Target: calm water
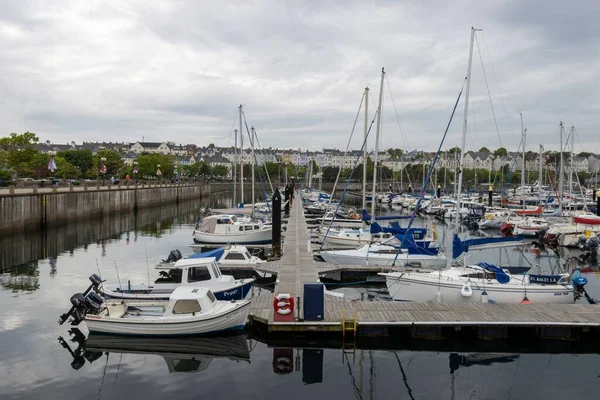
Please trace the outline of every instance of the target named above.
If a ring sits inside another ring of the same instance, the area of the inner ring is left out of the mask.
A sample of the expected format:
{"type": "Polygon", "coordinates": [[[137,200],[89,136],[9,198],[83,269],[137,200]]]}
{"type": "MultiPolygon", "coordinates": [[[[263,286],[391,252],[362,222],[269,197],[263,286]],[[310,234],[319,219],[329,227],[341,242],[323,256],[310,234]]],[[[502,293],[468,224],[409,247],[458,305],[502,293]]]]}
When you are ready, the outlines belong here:
{"type": "MultiPolygon", "coordinates": [[[[0,398],[98,399],[167,398],[271,399],[342,398],[371,399],[549,399],[571,397],[596,398],[600,379],[600,357],[595,354],[511,354],[410,351],[361,350],[344,358],[340,349],[309,349],[273,348],[244,336],[210,340],[198,339],[135,342],[99,337],[77,350],[78,342],[70,341],[69,326],[57,324],[58,316],[68,308],[70,295],[87,287],[89,275],[99,271],[107,280],[126,279],[145,281],[154,264],[176,247],[187,254],[196,215],[202,204],[197,203],[144,211],[136,216],[121,216],[106,221],[72,225],[44,233],[27,234],[0,240],[0,339],[0,398]],[[59,343],[59,337],[65,338],[70,351],[59,343]],[[173,354],[174,348],[186,348],[183,354],[173,354]]],[[[517,262],[543,263],[544,268],[557,268],[555,259],[530,253],[523,255],[512,250],[501,250],[494,257],[517,262]]],[[[600,285],[595,273],[587,273],[591,295],[600,296],[600,285]]],[[[385,290],[345,288],[340,290],[355,296],[365,291],[380,293],[385,290]]]]}

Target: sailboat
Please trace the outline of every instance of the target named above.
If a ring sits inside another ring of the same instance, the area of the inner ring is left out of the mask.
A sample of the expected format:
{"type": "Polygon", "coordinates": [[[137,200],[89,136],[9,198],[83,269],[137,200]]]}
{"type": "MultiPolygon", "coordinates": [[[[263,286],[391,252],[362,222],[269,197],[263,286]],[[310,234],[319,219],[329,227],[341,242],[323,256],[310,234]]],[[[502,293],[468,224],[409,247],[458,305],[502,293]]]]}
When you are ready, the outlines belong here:
{"type": "MultiPolygon", "coordinates": [[[[488,302],[519,303],[524,301],[542,303],[572,303],[584,293],[583,287],[587,282],[584,277],[575,278],[571,284],[568,275],[537,276],[533,275],[512,275],[505,269],[485,263],[474,265],[449,265],[446,269],[430,272],[415,272],[409,271],[382,273],[378,274],[386,277],[386,284],[391,297],[396,301],[488,302]]],[[[471,35],[466,87],[459,171],[463,171],[464,161],[464,151],[466,135],[473,50],[476,29],[471,28],[471,35]]],[[[453,243],[453,258],[459,257],[462,252],[467,251],[470,245],[500,245],[504,242],[520,240],[520,238],[494,238],[474,239],[462,242],[455,233],[453,243]]],[[[462,174],[459,174],[457,193],[457,210],[461,207],[462,174]]],[[[458,228],[458,220],[455,227],[458,228]]]]}

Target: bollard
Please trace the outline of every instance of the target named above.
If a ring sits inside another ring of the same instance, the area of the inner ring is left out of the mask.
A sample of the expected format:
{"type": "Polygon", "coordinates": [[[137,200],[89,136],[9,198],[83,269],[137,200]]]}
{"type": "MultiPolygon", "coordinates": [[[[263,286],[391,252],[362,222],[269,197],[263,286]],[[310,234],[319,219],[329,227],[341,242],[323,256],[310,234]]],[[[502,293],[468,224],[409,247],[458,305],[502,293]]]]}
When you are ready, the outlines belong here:
{"type": "Polygon", "coordinates": [[[14,194],[15,192],[15,187],[16,186],[12,185],[10,186],[9,187],[9,194],[14,194]]]}
{"type": "Polygon", "coordinates": [[[291,198],[290,193],[290,189],[289,185],[286,185],[285,190],[285,211],[284,213],[286,218],[289,218],[290,208],[290,204],[291,198]]]}
{"type": "Polygon", "coordinates": [[[273,257],[280,258],[281,256],[281,195],[278,188],[276,189],[272,201],[272,245],[273,257]]]}

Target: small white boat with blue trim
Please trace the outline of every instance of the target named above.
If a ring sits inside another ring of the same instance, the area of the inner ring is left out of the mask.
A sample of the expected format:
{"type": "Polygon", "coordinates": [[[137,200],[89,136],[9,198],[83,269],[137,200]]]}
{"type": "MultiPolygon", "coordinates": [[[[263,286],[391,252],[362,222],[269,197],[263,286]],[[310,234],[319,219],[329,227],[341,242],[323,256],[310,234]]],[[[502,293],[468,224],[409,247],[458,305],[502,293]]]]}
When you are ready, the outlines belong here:
{"type": "Polygon", "coordinates": [[[244,328],[250,308],[250,301],[245,300],[233,301],[219,301],[208,288],[184,286],[173,291],[168,301],[119,301],[111,300],[105,301],[91,289],[98,287],[97,283],[100,279],[96,276],[91,276],[92,284],[86,292],[74,294],[71,298],[72,307],[70,311],[62,315],[59,321],[61,324],[70,319],[73,326],[85,321],[89,332],[109,334],[139,336],[188,336],[212,334],[228,331],[240,330],[244,328]]]}
{"type": "Polygon", "coordinates": [[[152,285],[142,284],[133,284],[129,281],[123,285],[119,284],[101,285],[99,290],[102,295],[107,298],[138,300],[167,300],[173,291],[179,286],[194,287],[204,287],[210,289],[218,300],[241,300],[247,296],[254,282],[254,278],[240,279],[236,280],[232,275],[222,275],[215,257],[207,257],[205,258],[180,259],[173,264],[169,263],[156,265],[156,269],[160,271],[158,279],[152,285]]]}
{"type": "Polygon", "coordinates": [[[248,245],[251,244],[268,244],[272,242],[272,227],[266,226],[261,222],[240,222],[235,215],[225,214],[221,215],[214,215],[205,217],[199,226],[194,229],[193,235],[195,243],[201,243],[223,245],[231,243],[248,245]]]}

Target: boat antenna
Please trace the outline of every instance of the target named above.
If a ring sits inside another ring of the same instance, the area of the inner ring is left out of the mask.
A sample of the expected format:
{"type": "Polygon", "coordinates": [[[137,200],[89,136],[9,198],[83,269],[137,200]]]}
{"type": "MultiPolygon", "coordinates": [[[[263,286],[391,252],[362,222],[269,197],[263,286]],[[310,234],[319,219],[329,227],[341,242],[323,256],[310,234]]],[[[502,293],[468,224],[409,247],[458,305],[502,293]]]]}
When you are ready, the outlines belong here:
{"type": "Polygon", "coordinates": [[[119,283],[119,289],[122,290],[122,286],[120,278],[118,269],[116,261],[114,261],[115,268],[116,270],[117,276],[119,283]]]}
{"type": "Polygon", "coordinates": [[[100,272],[100,269],[97,257],[96,259],[95,259],[98,272],[98,275],[101,276],[102,276],[100,272]]]}

